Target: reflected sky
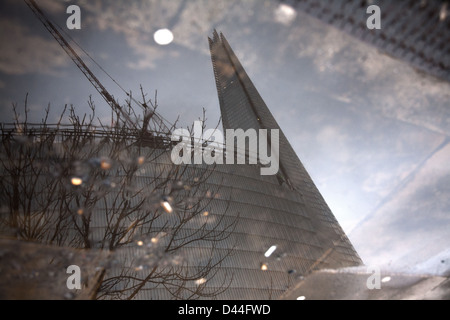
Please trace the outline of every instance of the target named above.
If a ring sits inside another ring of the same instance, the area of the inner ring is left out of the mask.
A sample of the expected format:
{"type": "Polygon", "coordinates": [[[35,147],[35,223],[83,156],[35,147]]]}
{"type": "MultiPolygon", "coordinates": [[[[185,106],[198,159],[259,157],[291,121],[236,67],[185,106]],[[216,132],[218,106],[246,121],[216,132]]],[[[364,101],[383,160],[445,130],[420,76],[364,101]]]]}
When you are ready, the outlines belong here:
{"type": "MultiPolygon", "coordinates": [[[[389,57],[378,50],[285,4],[270,0],[224,1],[177,0],[127,1],[81,1],[69,1],[81,7],[81,30],[64,30],[91,55],[121,86],[137,95],[141,84],[151,99],[157,93],[160,114],[172,122],[179,116],[179,127],[185,127],[202,116],[202,108],[206,109],[209,127],[215,127],[220,113],[207,39],[215,28],[224,34],[269,108],[363,260],[367,264],[386,264],[408,266],[423,265],[439,256],[439,262],[450,243],[450,84],[417,71],[404,62],[389,57]],[[173,41],[163,47],[155,42],[154,32],[165,27],[173,33],[173,41]]],[[[89,111],[87,101],[91,94],[97,106],[96,114],[103,123],[110,121],[111,110],[56,42],[22,1],[4,0],[0,5],[0,39],[2,46],[0,53],[0,105],[2,122],[12,122],[11,104],[17,102],[20,109],[28,92],[29,120],[39,122],[44,115],[44,110],[50,102],[52,120],[56,121],[65,104],[73,104],[79,115],[89,111]]],[[[68,1],[39,0],[38,4],[59,26],[66,27],[68,1]]],[[[94,73],[120,103],[125,102],[126,94],[84,54],[80,53],[94,73]]]]}

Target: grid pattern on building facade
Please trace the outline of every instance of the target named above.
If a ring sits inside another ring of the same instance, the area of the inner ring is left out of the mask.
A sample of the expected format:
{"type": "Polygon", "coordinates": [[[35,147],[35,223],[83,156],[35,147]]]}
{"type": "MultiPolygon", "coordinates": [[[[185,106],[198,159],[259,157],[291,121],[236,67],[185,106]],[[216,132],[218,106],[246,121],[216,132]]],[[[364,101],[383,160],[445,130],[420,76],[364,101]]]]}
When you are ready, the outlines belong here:
{"type": "Polygon", "coordinates": [[[373,1],[359,0],[350,0],[346,1],[336,0],[329,1],[313,0],[279,0],[281,2],[292,6],[365,42],[370,44],[399,59],[406,61],[416,68],[446,80],[450,82],[450,6],[447,1],[431,0],[416,1],[412,0],[400,1],[378,0],[373,1]],[[366,23],[369,16],[365,10],[371,5],[377,5],[381,12],[381,29],[368,29],[366,23]]]}

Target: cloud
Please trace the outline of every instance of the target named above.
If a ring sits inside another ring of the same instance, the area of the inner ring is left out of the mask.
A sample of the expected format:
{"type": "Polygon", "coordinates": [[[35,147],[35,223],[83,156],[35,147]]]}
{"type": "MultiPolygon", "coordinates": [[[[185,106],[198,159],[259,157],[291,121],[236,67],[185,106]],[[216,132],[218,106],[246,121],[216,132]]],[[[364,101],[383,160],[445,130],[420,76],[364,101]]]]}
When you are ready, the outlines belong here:
{"type": "MultiPolygon", "coordinates": [[[[110,31],[123,36],[127,44],[138,58],[128,61],[127,66],[136,70],[153,69],[156,65],[158,60],[163,58],[168,55],[175,55],[174,50],[169,47],[162,48],[153,42],[153,33],[162,27],[168,27],[171,18],[175,15],[180,4],[179,2],[167,1],[162,2],[152,1],[117,1],[112,5],[107,5],[102,2],[85,2],[80,7],[84,12],[88,12],[87,17],[83,22],[86,27],[92,26],[96,27],[101,31],[110,31]]],[[[175,37],[174,43],[180,42],[180,35],[174,32],[175,37]]]]}
{"type": "Polygon", "coordinates": [[[2,43],[2,49],[0,55],[0,71],[6,74],[13,75],[21,75],[29,73],[41,73],[49,75],[60,75],[59,68],[67,65],[70,61],[61,48],[54,39],[49,36],[47,40],[34,34],[31,30],[15,20],[9,19],[4,19],[0,21],[0,43],[2,43]]]}
{"type": "Polygon", "coordinates": [[[319,145],[326,147],[327,153],[331,153],[333,160],[341,164],[346,163],[353,157],[349,150],[350,140],[348,136],[345,132],[344,128],[334,125],[322,123],[322,129],[318,133],[316,138],[319,145]]]}
{"type": "Polygon", "coordinates": [[[425,261],[434,255],[447,248],[450,237],[450,218],[448,214],[450,207],[450,168],[447,163],[450,156],[450,144],[446,146],[427,160],[424,166],[420,168],[403,188],[394,195],[368,219],[351,233],[350,237],[365,262],[371,264],[386,264],[392,261],[395,265],[412,265],[425,261]]]}
{"type": "MultiPolygon", "coordinates": [[[[64,5],[61,1],[47,0],[40,0],[38,4],[45,12],[56,13],[66,12],[66,7],[70,5],[71,4],[67,3],[64,5]]],[[[66,0],[65,0],[66,2],[68,1],[66,0]]]]}
{"type": "Polygon", "coordinates": [[[368,193],[376,193],[380,197],[385,198],[398,185],[416,168],[416,163],[405,163],[400,164],[396,165],[395,163],[391,166],[370,172],[368,174],[362,185],[362,190],[368,193]],[[386,171],[382,169],[390,169],[386,171]]]}
{"type": "Polygon", "coordinates": [[[443,81],[417,73],[410,69],[401,68],[400,72],[396,73],[389,73],[390,77],[374,83],[373,88],[369,93],[368,97],[373,103],[375,110],[382,113],[384,116],[397,119],[427,128],[427,129],[449,135],[450,133],[450,111],[448,107],[450,100],[450,84],[443,81]]]}
{"type": "Polygon", "coordinates": [[[344,32],[313,19],[302,12],[298,12],[299,17],[286,36],[286,41],[277,43],[277,54],[273,60],[285,64],[288,56],[291,61],[294,55],[299,59],[309,59],[323,82],[324,91],[330,91],[335,99],[349,104],[354,107],[356,112],[361,112],[362,108],[369,110],[373,115],[377,114],[387,118],[395,119],[423,127],[429,130],[450,135],[450,83],[416,71],[411,65],[404,61],[396,59],[384,54],[377,48],[350,36],[344,32]],[[351,83],[352,87],[347,86],[351,83]]]}
{"type": "Polygon", "coordinates": [[[209,56],[209,50],[206,37],[211,35],[213,28],[217,26],[217,22],[221,21],[221,26],[227,26],[227,35],[232,34],[238,39],[240,51],[246,52],[247,56],[241,58],[245,65],[251,68],[252,63],[259,54],[253,50],[245,50],[248,45],[247,40],[250,35],[251,29],[244,26],[250,20],[265,22],[275,20],[272,14],[276,7],[270,3],[272,11],[265,9],[258,0],[250,0],[237,4],[233,2],[221,0],[212,2],[204,1],[139,1],[115,1],[113,5],[107,5],[100,1],[96,2],[87,1],[79,5],[83,12],[90,12],[82,22],[86,25],[95,26],[102,31],[111,30],[117,34],[121,34],[138,59],[127,63],[133,69],[150,69],[155,67],[158,61],[168,55],[176,55],[180,48],[188,49],[209,56]],[[153,40],[153,33],[161,28],[168,28],[174,33],[174,39],[172,44],[163,48],[155,44],[153,40]]]}

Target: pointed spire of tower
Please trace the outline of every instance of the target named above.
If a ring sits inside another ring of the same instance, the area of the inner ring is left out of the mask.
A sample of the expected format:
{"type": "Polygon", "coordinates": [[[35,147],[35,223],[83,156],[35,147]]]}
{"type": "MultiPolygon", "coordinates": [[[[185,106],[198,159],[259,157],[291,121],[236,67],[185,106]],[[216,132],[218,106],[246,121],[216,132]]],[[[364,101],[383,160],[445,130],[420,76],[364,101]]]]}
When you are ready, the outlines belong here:
{"type": "Polygon", "coordinates": [[[279,129],[279,171],[277,175],[278,181],[286,182],[287,186],[298,193],[305,205],[307,213],[316,232],[319,240],[324,249],[324,255],[323,260],[336,261],[331,265],[338,265],[346,259],[360,261],[360,259],[306,170],[267,106],[246,72],[223,34],[214,30],[213,37],[209,39],[210,50],[224,129],[279,129]],[[335,250],[338,246],[349,249],[350,254],[342,256],[335,250]]]}

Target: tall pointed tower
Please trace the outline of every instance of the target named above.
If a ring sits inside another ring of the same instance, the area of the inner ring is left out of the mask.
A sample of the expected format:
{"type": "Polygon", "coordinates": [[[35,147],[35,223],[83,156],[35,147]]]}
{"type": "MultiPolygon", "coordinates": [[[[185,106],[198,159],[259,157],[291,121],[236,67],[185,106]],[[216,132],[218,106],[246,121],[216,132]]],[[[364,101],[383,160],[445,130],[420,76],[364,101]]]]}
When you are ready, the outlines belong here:
{"type": "MultiPolygon", "coordinates": [[[[279,129],[279,171],[277,175],[270,178],[274,179],[269,186],[273,189],[271,194],[280,194],[278,201],[285,199],[286,203],[295,199],[296,204],[302,204],[296,208],[291,208],[289,213],[271,211],[273,215],[287,215],[296,214],[302,217],[297,226],[309,243],[308,252],[313,253],[314,259],[308,258],[301,272],[303,274],[318,268],[336,268],[361,264],[362,262],[345,234],[307,172],[247,74],[224,36],[214,31],[213,37],[209,39],[210,49],[224,129],[279,129]],[[304,232],[303,226],[308,224],[309,232],[304,232]]],[[[293,234],[284,234],[285,239],[293,238],[293,234]]],[[[298,252],[298,259],[303,259],[307,257],[298,252]]],[[[274,230],[279,226],[273,225],[274,230]]]]}

